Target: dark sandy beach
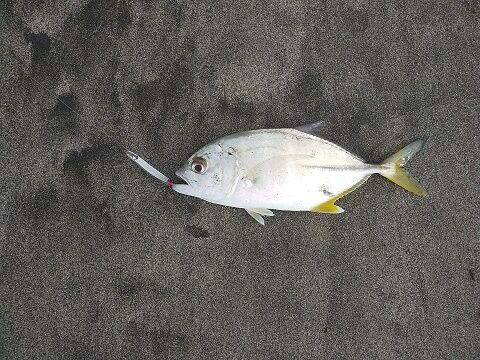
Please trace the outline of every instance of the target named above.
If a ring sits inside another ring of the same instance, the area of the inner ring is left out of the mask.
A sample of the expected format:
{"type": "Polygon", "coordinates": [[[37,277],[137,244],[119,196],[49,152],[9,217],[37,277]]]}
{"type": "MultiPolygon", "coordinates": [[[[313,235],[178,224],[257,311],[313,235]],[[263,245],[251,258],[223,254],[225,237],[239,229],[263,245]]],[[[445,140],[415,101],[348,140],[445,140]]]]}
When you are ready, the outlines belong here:
{"type": "Polygon", "coordinates": [[[480,103],[480,2],[476,0],[424,1],[186,1],[2,0],[0,12],[0,359],[480,359],[480,226],[479,213],[480,103]],[[338,215],[278,211],[262,228],[242,210],[218,206],[174,193],[133,164],[125,155],[125,149],[134,151],[170,176],[196,149],[221,136],[249,129],[292,127],[321,120],[327,123],[322,135],[371,162],[379,162],[413,140],[427,139],[425,148],[407,167],[429,192],[427,198],[416,197],[379,176],[372,177],[363,187],[338,202],[347,211],[338,215]]]}

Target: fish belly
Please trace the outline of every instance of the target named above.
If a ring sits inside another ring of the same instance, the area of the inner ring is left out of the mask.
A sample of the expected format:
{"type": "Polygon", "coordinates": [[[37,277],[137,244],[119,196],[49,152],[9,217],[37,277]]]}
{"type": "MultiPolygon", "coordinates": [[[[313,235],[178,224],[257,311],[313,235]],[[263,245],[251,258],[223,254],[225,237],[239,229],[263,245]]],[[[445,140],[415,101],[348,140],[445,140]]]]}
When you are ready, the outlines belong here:
{"type": "Polygon", "coordinates": [[[234,192],[221,204],[243,208],[262,208],[297,211],[309,211],[319,205],[343,193],[373,173],[371,166],[366,164],[359,158],[338,146],[323,139],[299,132],[294,129],[250,132],[240,138],[229,138],[225,143],[237,150],[240,166],[244,171],[239,180],[234,192]]]}
{"type": "Polygon", "coordinates": [[[256,183],[256,187],[251,189],[249,202],[254,203],[255,207],[259,207],[271,209],[298,211],[309,211],[319,205],[343,193],[370,175],[368,171],[362,169],[354,170],[347,170],[339,168],[315,168],[295,174],[293,173],[285,177],[280,177],[272,176],[269,180],[256,183]]]}

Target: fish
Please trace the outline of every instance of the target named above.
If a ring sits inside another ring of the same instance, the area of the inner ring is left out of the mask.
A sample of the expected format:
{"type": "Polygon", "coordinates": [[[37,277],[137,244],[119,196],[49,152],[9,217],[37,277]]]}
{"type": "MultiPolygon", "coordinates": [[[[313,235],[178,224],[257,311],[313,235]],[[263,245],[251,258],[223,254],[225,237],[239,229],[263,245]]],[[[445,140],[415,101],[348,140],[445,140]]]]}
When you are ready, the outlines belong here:
{"type": "Polygon", "coordinates": [[[371,175],[379,174],[408,191],[419,196],[424,196],[428,193],[404,168],[408,161],[421,150],[425,142],[421,138],[406,146],[379,164],[371,164],[343,148],[317,135],[323,123],[319,122],[294,128],[265,129],[245,131],[220,138],[203,147],[192,155],[175,174],[185,183],[174,183],[132,152],[129,157],[142,167],[161,180],[178,193],[198,198],[216,204],[243,209],[260,224],[265,225],[265,217],[275,216],[272,210],[289,211],[307,211],[316,213],[335,214],[343,213],[344,209],[336,204],[338,200],[357,189],[368,180],[371,175]],[[146,169],[145,163],[151,168],[146,169]]]}

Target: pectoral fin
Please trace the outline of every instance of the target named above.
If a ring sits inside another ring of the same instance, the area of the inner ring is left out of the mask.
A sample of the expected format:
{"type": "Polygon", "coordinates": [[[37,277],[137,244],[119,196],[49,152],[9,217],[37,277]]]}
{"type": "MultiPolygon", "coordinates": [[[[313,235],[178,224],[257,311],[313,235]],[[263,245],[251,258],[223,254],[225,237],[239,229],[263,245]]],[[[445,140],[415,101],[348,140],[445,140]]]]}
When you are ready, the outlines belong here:
{"type": "Polygon", "coordinates": [[[246,171],[246,178],[253,183],[257,180],[258,176],[263,173],[268,175],[272,169],[283,168],[286,166],[293,166],[300,161],[303,160],[311,159],[313,155],[307,154],[290,154],[286,155],[281,155],[272,157],[258,163],[246,171]]]}
{"type": "Polygon", "coordinates": [[[256,221],[262,225],[265,225],[264,219],[259,213],[252,211],[254,210],[249,209],[245,209],[249,215],[253,217],[256,221]]]}

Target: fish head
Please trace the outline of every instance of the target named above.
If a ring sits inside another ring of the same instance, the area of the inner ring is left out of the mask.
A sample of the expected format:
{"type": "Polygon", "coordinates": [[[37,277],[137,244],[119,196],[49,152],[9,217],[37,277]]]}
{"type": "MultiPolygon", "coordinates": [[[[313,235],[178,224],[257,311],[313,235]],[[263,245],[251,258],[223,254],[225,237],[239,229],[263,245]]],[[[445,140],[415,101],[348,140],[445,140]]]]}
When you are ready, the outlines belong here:
{"type": "Polygon", "coordinates": [[[230,149],[224,150],[220,144],[209,144],[198,151],[188,159],[186,163],[181,168],[174,173],[187,183],[173,185],[173,190],[183,194],[196,197],[213,202],[217,202],[228,196],[237,180],[238,174],[238,170],[237,159],[234,152],[230,149]]]}

